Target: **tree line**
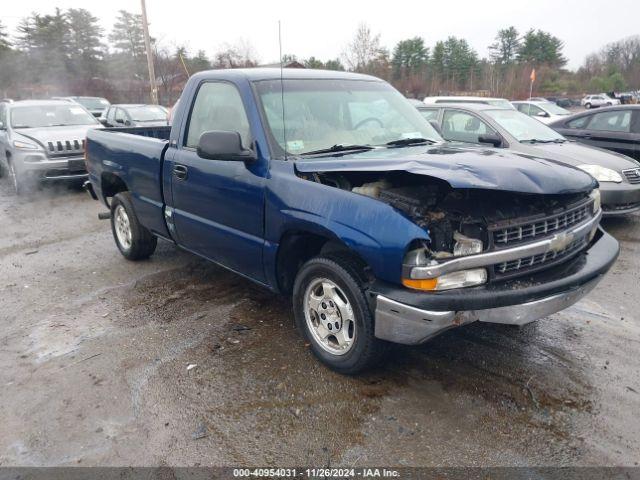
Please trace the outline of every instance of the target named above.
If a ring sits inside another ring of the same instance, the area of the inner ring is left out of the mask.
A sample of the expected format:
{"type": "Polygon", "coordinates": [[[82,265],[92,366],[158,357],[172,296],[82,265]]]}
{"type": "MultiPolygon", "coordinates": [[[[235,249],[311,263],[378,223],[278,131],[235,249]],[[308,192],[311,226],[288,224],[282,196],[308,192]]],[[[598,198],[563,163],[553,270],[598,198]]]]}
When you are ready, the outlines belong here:
{"type": "MultiPolygon", "coordinates": [[[[285,64],[296,62],[306,67],[369,73],[389,81],[407,96],[419,97],[426,95],[469,92],[512,98],[525,98],[528,94],[530,72],[535,67],[537,74],[536,95],[579,94],[587,92],[616,91],[640,87],[640,36],[613,42],[587,58],[576,73],[565,69],[567,63],[562,40],[548,32],[532,29],[521,33],[514,27],[500,29],[488,49],[489,55],[483,59],[464,38],[451,36],[430,46],[419,36],[399,41],[391,50],[382,45],[379,33],[375,33],[365,24],[361,24],[339,58],[324,60],[313,57],[298,59],[293,53],[282,56],[285,64]]],[[[106,33],[89,10],[81,8],[57,9],[51,14],[34,13],[22,19],[11,35],[0,22],[0,97],[29,98],[56,95],[93,95],[104,96],[115,102],[143,102],[149,99],[148,76],[141,15],[119,10],[115,23],[106,33]]],[[[220,46],[210,59],[203,49],[192,53],[182,45],[170,45],[152,38],[152,44],[160,102],[168,106],[175,101],[189,75],[205,69],[252,67],[259,65],[259,59],[251,43],[245,40],[220,46]]]]}

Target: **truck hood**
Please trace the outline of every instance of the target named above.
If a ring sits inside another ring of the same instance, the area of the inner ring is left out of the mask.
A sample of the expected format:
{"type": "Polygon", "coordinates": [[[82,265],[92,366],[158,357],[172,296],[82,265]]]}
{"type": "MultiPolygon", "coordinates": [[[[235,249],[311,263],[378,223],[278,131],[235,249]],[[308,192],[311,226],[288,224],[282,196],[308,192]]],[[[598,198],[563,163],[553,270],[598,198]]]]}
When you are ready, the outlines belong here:
{"type": "Polygon", "coordinates": [[[553,159],[574,166],[586,164],[593,164],[612,169],[619,172],[624,169],[637,168],[640,164],[632,159],[619,153],[581,144],[576,142],[569,141],[564,143],[555,143],[530,145],[528,150],[548,159],[553,159]]]}
{"type": "Polygon", "coordinates": [[[88,125],[53,127],[31,128],[18,129],[14,132],[40,144],[43,148],[48,149],[49,141],[57,147],[57,142],[62,142],[63,146],[69,141],[72,143],[76,141],[82,142],[86,137],[87,131],[96,128],[103,128],[102,125],[97,124],[95,125],[88,125]]]}
{"type": "Polygon", "coordinates": [[[366,172],[404,171],[414,174],[428,176],[446,181],[454,188],[485,189],[535,194],[559,194],[587,192],[596,187],[598,183],[585,172],[557,161],[539,157],[494,149],[464,148],[448,144],[381,149],[328,157],[298,158],[294,164],[299,172],[361,171],[366,172]]]}

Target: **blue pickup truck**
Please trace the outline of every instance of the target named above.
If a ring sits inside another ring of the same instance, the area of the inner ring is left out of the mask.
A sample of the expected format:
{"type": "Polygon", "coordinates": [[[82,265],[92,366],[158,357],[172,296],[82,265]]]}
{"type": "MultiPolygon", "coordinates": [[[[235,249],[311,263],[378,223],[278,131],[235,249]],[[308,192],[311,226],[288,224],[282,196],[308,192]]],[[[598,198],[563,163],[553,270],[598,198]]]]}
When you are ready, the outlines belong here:
{"type": "Polygon", "coordinates": [[[170,127],[89,130],[86,146],[89,192],[107,205],[115,242],[121,253],[131,261],[150,257],[160,237],[277,292],[291,296],[296,324],[319,360],[340,373],[354,374],[380,360],[388,343],[419,344],[448,329],[476,321],[523,325],[568,307],[594,288],[618,257],[618,242],[598,227],[602,213],[597,182],[585,172],[547,159],[445,142],[412,105],[386,82],[366,75],[297,69],[208,70],[189,79],[170,127]]]}

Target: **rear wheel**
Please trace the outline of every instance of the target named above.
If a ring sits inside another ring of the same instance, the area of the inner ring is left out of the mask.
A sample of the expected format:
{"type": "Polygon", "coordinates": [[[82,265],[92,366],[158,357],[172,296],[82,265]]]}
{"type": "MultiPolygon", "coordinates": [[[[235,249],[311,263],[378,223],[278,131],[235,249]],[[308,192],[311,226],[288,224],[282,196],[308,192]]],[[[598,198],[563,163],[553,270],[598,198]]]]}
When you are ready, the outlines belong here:
{"type": "Polygon", "coordinates": [[[124,257],[131,261],[145,259],[152,255],[156,248],[157,244],[157,238],[145,227],[140,224],[135,213],[129,192],[121,192],[114,196],[111,203],[111,224],[113,236],[117,246],[124,257]]]}
{"type": "Polygon", "coordinates": [[[303,265],[295,280],[293,296],[294,311],[297,327],[311,346],[312,351],[319,360],[333,370],[345,374],[355,374],[373,366],[382,359],[386,343],[374,337],[374,320],[365,295],[364,282],[359,263],[349,256],[315,257],[303,265]]]}

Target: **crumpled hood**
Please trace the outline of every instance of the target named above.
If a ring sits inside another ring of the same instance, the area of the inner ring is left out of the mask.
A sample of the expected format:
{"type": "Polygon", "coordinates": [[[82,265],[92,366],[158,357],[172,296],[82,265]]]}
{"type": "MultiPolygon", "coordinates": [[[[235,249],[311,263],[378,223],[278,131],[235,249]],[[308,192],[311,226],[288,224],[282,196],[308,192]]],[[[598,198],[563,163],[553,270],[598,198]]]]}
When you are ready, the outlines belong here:
{"type": "Polygon", "coordinates": [[[48,142],[53,142],[55,145],[58,141],[62,142],[78,140],[79,142],[85,139],[88,130],[99,128],[104,128],[99,124],[94,125],[67,126],[57,127],[26,128],[14,130],[16,133],[39,143],[43,148],[47,149],[48,142]]]}
{"type": "Polygon", "coordinates": [[[495,149],[465,148],[444,143],[440,145],[381,149],[329,157],[298,158],[294,164],[299,172],[361,171],[365,172],[380,171],[406,171],[413,174],[424,175],[444,180],[454,188],[467,188],[496,190],[535,194],[557,194],[587,192],[596,187],[598,183],[586,172],[553,160],[495,149]]]}

